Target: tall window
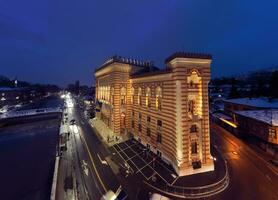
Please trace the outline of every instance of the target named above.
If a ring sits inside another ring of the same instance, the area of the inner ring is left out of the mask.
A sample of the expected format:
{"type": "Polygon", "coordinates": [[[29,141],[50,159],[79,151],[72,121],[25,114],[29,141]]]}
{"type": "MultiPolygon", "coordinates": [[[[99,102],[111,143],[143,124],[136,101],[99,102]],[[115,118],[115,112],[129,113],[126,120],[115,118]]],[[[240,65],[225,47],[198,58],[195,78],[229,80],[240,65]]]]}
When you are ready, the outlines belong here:
{"type": "Polygon", "coordinates": [[[137,102],[139,106],[140,105],[141,107],[142,103],[142,90],[139,86],[138,91],[138,97],[137,101],[139,102],[137,102]]]}
{"type": "Polygon", "coordinates": [[[162,136],[161,132],[158,132],[157,135],[157,141],[158,143],[162,143],[162,136]]]}
{"type": "Polygon", "coordinates": [[[135,88],[131,87],[131,104],[135,103],[134,102],[134,89],[135,88]]]}
{"type": "Polygon", "coordinates": [[[158,143],[162,143],[162,121],[161,120],[157,120],[157,141],[158,143]]]}
{"type": "Polygon", "coordinates": [[[138,120],[140,124],[141,122],[142,117],[141,113],[138,113],[138,120]]]}
{"type": "Polygon", "coordinates": [[[194,104],[195,104],[194,100],[189,100],[188,103],[188,112],[193,115],[194,113],[194,104]]]}
{"type": "Polygon", "coordinates": [[[112,86],[111,90],[111,94],[110,101],[113,106],[114,100],[114,88],[112,86]]]}
{"type": "Polygon", "coordinates": [[[142,128],[141,124],[138,124],[138,131],[141,132],[142,130],[142,128]]]}
{"type": "Polygon", "coordinates": [[[191,154],[197,154],[197,142],[192,142],[191,145],[191,154]]]}
{"type": "Polygon", "coordinates": [[[151,136],[151,132],[150,128],[147,128],[146,131],[147,132],[147,136],[151,137],[149,136],[151,136]]]}
{"type": "Polygon", "coordinates": [[[150,100],[151,96],[151,89],[148,87],[147,86],[146,93],[146,105],[149,109],[151,106],[151,98],[150,100]]]}
{"type": "Polygon", "coordinates": [[[151,117],[149,116],[147,116],[147,125],[148,127],[151,123],[151,117]]]}
{"type": "Polygon", "coordinates": [[[135,113],[133,109],[131,114],[132,116],[132,118],[134,118],[135,113]]]}
{"type": "Polygon", "coordinates": [[[163,127],[162,126],[162,121],[161,120],[157,120],[157,126],[163,127]]]}
{"type": "Polygon", "coordinates": [[[161,110],[162,95],[162,91],[161,87],[157,87],[156,90],[155,94],[156,98],[156,108],[157,110],[161,110]]]}
{"type": "Polygon", "coordinates": [[[132,128],[136,127],[135,126],[134,120],[131,121],[132,128]]]}
{"type": "Polygon", "coordinates": [[[190,133],[196,133],[197,131],[197,125],[195,124],[191,126],[190,129],[190,133]]]}
{"type": "Polygon", "coordinates": [[[126,103],[126,91],[125,87],[122,87],[121,90],[121,105],[125,105],[126,103]]]}

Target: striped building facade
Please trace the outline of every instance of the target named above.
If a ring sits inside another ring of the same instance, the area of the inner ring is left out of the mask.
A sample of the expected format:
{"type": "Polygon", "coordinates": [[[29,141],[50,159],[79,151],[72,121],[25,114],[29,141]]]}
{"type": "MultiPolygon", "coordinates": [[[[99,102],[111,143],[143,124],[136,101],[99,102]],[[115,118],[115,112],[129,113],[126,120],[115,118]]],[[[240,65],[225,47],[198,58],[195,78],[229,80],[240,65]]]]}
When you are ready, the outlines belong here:
{"type": "Polygon", "coordinates": [[[124,134],[130,134],[136,139],[167,162],[173,166],[178,175],[182,176],[186,175],[214,170],[213,160],[210,154],[209,122],[208,93],[208,83],[210,79],[210,72],[211,56],[202,54],[180,53],[175,53],[165,60],[166,69],[160,70],[152,66],[152,62],[142,62],[135,60],[118,57],[113,57],[96,70],[95,74],[96,82],[96,102],[98,102],[100,109],[96,116],[100,119],[112,130],[113,134],[120,137],[124,134]]]}

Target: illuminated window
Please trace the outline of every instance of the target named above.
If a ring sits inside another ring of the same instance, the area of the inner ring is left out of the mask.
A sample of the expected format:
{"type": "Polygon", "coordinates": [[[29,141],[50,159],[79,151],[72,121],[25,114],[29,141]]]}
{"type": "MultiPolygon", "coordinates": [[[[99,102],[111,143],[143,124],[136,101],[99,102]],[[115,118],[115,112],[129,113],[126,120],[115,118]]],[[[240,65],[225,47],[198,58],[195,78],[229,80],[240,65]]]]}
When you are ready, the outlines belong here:
{"type": "Polygon", "coordinates": [[[137,102],[139,106],[140,105],[141,107],[142,103],[142,90],[139,86],[138,91],[138,97],[137,101],[139,102],[137,102]]]}
{"type": "Polygon", "coordinates": [[[194,106],[195,102],[193,100],[189,100],[188,103],[188,112],[193,115],[194,113],[194,106]]]}
{"type": "Polygon", "coordinates": [[[132,86],[131,91],[131,104],[135,103],[134,102],[134,88],[132,86]]]}
{"type": "Polygon", "coordinates": [[[276,130],[274,129],[269,129],[269,136],[276,139],[276,130]]]}
{"type": "Polygon", "coordinates": [[[146,105],[149,109],[151,106],[151,98],[150,100],[151,96],[151,89],[148,87],[147,86],[146,93],[146,105]]]}
{"type": "Polygon", "coordinates": [[[156,108],[157,110],[161,110],[162,95],[162,91],[161,87],[157,87],[155,92],[156,100],[156,108]]]}
{"type": "Polygon", "coordinates": [[[191,154],[197,154],[197,142],[192,142],[191,145],[191,154]]]}
{"type": "Polygon", "coordinates": [[[122,87],[121,90],[121,105],[125,105],[126,103],[126,91],[125,87],[122,87]]]}

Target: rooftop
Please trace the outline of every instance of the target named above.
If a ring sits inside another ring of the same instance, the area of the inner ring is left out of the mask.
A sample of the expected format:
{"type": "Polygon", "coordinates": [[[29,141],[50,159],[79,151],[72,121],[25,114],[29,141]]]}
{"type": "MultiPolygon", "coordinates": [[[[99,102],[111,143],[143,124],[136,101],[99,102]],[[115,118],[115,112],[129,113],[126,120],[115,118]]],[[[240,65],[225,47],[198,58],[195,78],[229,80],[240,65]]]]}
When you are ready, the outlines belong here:
{"type": "Polygon", "coordinates": [[[151,67],[153,66],[153,62],[151,61],[141,61],[136,59],[126,58],[119,56],[116,55],[114,56],[113,57],[109,59],[103,64],[98,68],[94,71],[97,71],[104,68],[105,67],[115,62],[121,63],[128,64],[135,66],[146,67],[151,67]]]}
{"type": "Polygon", "coordinates": [[[165,63],[167,63],[176,58],[191,58],[206,59],[212,59],[212,56],[209,54],[196,53],[188,52],[177,52],[168,57],[165,61],[165,63]]]}
{"type": "Polygon", "coordinates": [[[268,98],[239,98],[235,99],[230,99],[224,100],[224,102],[228,102],[237,104],[246,105],[254,107],[263,108],[277,108],[278,110],[278,99],[274,99],[271,101],[270,102],[268,98]]]}
{"type": "Polygon", "coordinates": [[[258,110],[240,111],[239,111],[234,112],[240,115],[261,121],[273,126],[278,126],[278,110],[273,110],[267,109],[269,110],[258,110]]]}

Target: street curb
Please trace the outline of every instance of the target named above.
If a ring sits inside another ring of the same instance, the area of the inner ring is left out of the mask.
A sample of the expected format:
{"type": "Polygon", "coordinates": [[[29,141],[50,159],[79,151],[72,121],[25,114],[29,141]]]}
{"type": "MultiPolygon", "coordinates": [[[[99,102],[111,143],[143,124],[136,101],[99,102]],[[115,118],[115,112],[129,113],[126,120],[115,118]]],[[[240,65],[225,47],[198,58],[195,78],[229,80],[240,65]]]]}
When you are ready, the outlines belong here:
{"type": "Polygon", "coordinates": [[[189,191],[191,190],[191,192],[185,193],[175,193],[167,191],[167,188],[164,189],[156,187],[157,186],[152,185],[144,180],[142,182],[151,188],[165,194],[166,195],[173,197],[181,198],[186,199],[197,199],[209,197],[220,193],[226,189],[229,185],[230,181],[227,162],[225,160],[225,165],[226,171],[225,176],[219,181],[215,183],[209,185],[198,187],[185,187],[183,188],[189,191]]]}
{"type": "Polygon", "coordinates": [[[51,193],[50,200],[55,200],[56,198],[56,191],[57,185],[58,171],[60,158],[58,155],[55,160],[55,168],[53,178],[51,193]]]}

